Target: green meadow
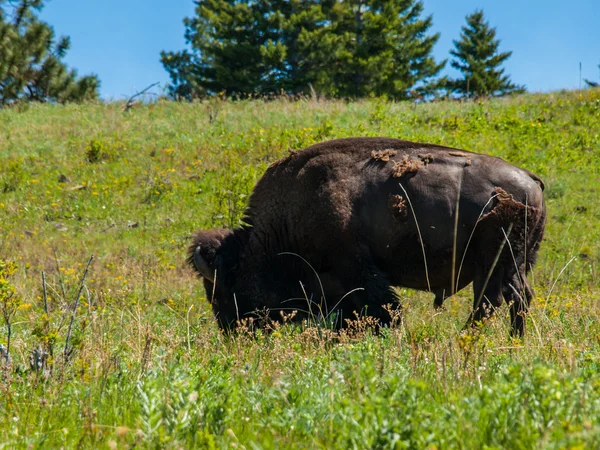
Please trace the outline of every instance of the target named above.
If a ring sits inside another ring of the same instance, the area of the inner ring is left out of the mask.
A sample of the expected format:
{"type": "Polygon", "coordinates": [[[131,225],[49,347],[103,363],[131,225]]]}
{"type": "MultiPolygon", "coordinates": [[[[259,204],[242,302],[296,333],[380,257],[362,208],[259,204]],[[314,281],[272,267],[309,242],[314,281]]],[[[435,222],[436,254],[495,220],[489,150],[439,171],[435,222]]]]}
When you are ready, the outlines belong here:
{"type": "Polygon", "coordinates": [[[277,99],[233,102],[219,99],[198,103],[159,102],[138,105],[124,113],[124,103],[69,105],[24,105],[0,110],[0,339],[0,448],[45,448],[432,449],[581,449],[600,448],[600,90],[525,95],[482,102],[395,103],[378,99],[351,102],[277,99]],[[434,312],[432,294],[400,289],[404,317],[376,337],[360,319],[340,335],[319,324],[283,324],[269,333],[242,331],[231,337],[218,332],[201,283],[184,262],[190,235],[195,229],[237,225],[253,186],[269,164],[292,151],[326,139],[352,136],[385,136],[446,145],[498,156],[538,174],[546,182],[547,228],[537,264],[531,275],[535,295],[524,341],[509,338],[508,310],[503,307],[480,331],[461,333],[472,304],[470,287],[446,301],[446,311],[434,312]]]}

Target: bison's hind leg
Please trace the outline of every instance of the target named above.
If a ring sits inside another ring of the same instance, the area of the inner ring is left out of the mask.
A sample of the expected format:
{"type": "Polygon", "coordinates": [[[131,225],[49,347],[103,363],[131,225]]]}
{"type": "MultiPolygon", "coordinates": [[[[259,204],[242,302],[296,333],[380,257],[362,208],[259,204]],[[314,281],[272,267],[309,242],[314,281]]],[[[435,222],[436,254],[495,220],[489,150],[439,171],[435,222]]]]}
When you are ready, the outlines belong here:
{"type": "Polygon", "coordinates": [[[533,293],[526,277],[527,269],[534,261],[544,232],[545,212],[543,205],[536,207],[519,202],[501,188],[496,188],[494,197],[496,202],[491,211],[483,215],[478,223],[477,235],[478,273],[474,279],[475,304],[472,316],[474,321],[492,313],[493,309],[488,313],[480,309],[488,305],[492,307],[500,306],[503,297],[509,305],[511,317],[511,334],[523,336],[525,328],[525,318],[533,293]]]}
{"type": "Polygon", "coordinates": [[[525,264],[518,261],[511,254],[510,258],[505,255],[493,266],[482,264],[477,270],[473,284],[474,296],[474,302],[473,311],[469,320],[470,325],[475,324],[491,316],[497,308],[501,306],[503,300],[508,304],[511,318],[511,335],[523,337],[525,329],[525,317],[529,309],[530,304],[533,297],[533,293],[526,275],[525,264]]]}
{"type": "Polygon", "coordinates": [[[504,271],[504,267],[493,267],[489,265],[483,265],[478,268],[473,282],[474,300],[473,309],[465,327],[477,325],[487,319],[501,306],[502,302],[504,271]]]}
{"type": "Polygon", "coordinates": [[[502,304],[503,300],[508,304],[511,318],[511,335],[523,337],[525,330],[525,320],[533,295],[523,264],[519,265],[519,271],[515,267],[516,263],[514,259],[507,260],[499,262],[492,272],[484,266],[478,269],[473,283],[474,297],[474,304],[468,325],[474,325],[491,316],[502,304]]]}
{"type": "Polygon", "coordinates": [[[527,244],[517,250],[516,256],[517,261],[513,261],[513,276],[506,278],[503,289],[503,294],[506,301],[510,306],[511,324],[511,334],[523,337],[525,330],[525,318],[533,297],[533,291],[528,280],[527,275],[536,260],[540,245],[543,238],[544,232],[546,214],[545,209],[542,204],[541,209],[534,210],[532,216],[531,224],[527,227],[528,236],[524,237],[522,235],[521,240],[527,244]],[[514,270],[517,264],[519,268],[517,272],[514,270]]]}
{"type": "Polygon", "coordinates": [[[526,275],[526,271],[522,268],[510,278],[505,279],[503,290],[503,295],[505,300],[509,306],[511,321],[511,335],[516,336],[523,337],[525,330],[525,317],[528,312],[531,301],[533,297],[533,293],[526,275]]]}
{"type": "Polygon", "coordinates": [[[443,308],[443,304],[445,299],[444,290],[437,290],[439,291],[434,291],[435,296],[434,301],[434,309],[437,310],[442,310],[443,308]]]}

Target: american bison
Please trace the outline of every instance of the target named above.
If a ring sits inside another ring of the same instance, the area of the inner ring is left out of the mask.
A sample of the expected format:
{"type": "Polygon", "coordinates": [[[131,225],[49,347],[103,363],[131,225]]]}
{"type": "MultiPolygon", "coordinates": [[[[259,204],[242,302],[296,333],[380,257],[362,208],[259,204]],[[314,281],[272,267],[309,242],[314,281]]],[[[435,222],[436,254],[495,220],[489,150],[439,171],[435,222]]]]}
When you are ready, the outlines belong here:
{"type": "Polygon", "coordinates": [[[478,323],[491,315],[504,299],[509,304],[513,334],[524,335],[525,316],[533,294],[526,275],[534,262],[543,236],[545,223],[544,184],[536,175],[494,157],[446,147],[387,138],[350,138],[323,142],[296,152],[271,165],[257,184],[251,196],[242,226],[233,230],[214,229],[195,233],[189,252],[189,262],[204,280],[205,289],[220,327],[227,329],[258,312],[277,321],[282,311],[297,311],[296,320],[319,314],[338,318],[337,326],[343,326],[345,318],[354,318],[355,312],[372,316],[385,325],[390,319],[387,304],[397,304],[398,298],[392,287],[399,286],[429,291],[435,294],[434,306],[441,307],[444,299],[473,282],[474,306],[468,323],[478,323]]]}

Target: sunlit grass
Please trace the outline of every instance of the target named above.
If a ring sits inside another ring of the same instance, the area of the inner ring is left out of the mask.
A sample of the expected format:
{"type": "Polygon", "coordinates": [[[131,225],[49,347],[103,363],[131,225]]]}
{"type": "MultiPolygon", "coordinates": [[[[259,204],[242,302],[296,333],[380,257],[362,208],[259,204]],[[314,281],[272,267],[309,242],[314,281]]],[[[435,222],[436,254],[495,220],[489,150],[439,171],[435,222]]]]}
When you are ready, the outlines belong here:
{"type": "MultiPolygon", "coordinates": [[[[124,115],[121,103],[73,106],[37,105],[0,111],[0,259],[16,263],[17,271],[4,279],[14,289],[15,311],[11,318],[10,366],[4,365],[0,380],[0,440],[6,447],[167,448],[482,448],[592,448],[598,445],[600,425],[596,416],[600,403],[600,273],[600,91],[531,95],[489,102],[417,104],[378,101],[259,101],[140,105],[124,115]],[[341,336],[315,326],[285,325],[267,334],[244,332],[233,338],[219,334],[200,284],[184,263],[190,232],[199,228],[237,225],[253,185],[270,163],[291,151],[332,137],[382,135],[454,146],[499,156],[539,174],[545,180],[548,215],[547,235],[531,278],[536,292],[525,341],[511,340],[505,307],[477,334],[460,334],[473,300],[469,288],[445,302],[446,311],[435,312],[432,295],[399,289],[404,308],[402,323],[374,337],[360,322],[341,336]],[[66,335],[79,289],[81,296],[65,362],[66,335]],[[95,257],[82,289],[81,280],[90,255],[95,257]],[[36,372],[34,349],[45,361],[36,372]]],[[[8,344],[5,322],[0,328],[0,343],[8,344]]]]}

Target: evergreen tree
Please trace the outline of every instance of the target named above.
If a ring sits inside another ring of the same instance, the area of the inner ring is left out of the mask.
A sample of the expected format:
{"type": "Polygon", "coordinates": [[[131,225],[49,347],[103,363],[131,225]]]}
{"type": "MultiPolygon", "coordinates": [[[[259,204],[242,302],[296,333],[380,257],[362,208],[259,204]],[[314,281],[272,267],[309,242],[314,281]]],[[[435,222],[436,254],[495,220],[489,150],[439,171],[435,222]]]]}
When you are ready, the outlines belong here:
{"type": "Polygon", "coordinates": [[[436,64],[430,53],[439,36],[426,34],[431,25],[431,17],[420,19],[424,6],[417,0],[254,0],[250,3],[238,0],[199,0],[196,4],[196,17],[185,19],[186,39],[192,51],[162,52],[161,59],[172,80],[170,91],[174,97],[190,99],[196,96],[221,92],[228,94],[277,93],[282,90],[288,92],[307,92],[311,84],[319,93],[343,97],[373,95],[387,95],[397,98],[409,98],[412,91],[423,92],[435,85],[430,81],[446,63],[436,64]]]}
{"type": "Polygon", "coordinates": [[[467,25],[462,27],[461,37],[459,41],[453,41],[455,49],[449,52],[456,58],[451,61],[451,66],[464,74],[462,78],[453,80],[448,83],[449,90],[463,96],[469,97],[492,96],[500,96],[512,93],[525,92],[525,87],[516,85],[511,82],[508,75],[504,75],[504,70],[498,67],[511,56],[512,51],[499,53],[498,49],[500,41],[496,39],[496,29],[490,27],[488,22],[484,21],[484,16],[482,10],[477,10],[466,17],[467,25]]]}
{"type": "Polygon", "coordinates": [[[305,92],[309,91],[309,85],[319,87],[327,76],[329,59],[331,55],[324,53],[331,48],[331,22],[330,17],[337,0],[271,0],[271,7],[278,12],[278,23],[280,27],[277,43],[285,50],[284,57],[277,68],[280,82],[278,88],[284,91],[294,93],[305,92]]]}
{"type": "Polygon", "coordinates": [[[185,39],[192,49],[192,53],[186,50],[178,52],[161,52],[161,60],[171,79],[170,94],[176,98],[189,99],[206,94],[223,92],[228,95],[261,93],[277,87],[278,70],[285,56],[285,49],[277,39],[282,29],[279,25],[280,13],[272,11],[268,0],[247,1],[243,0],[198,0],[196,4],[196,17],[184,19],[186,28],[185,39]]]}
{"type": "Polygon", "coordinates": [[[61,37],[56,41],[53,28],[37,18],[36,14],[43,6],[43,0],[0,0],[0,106],[20,100],[47,102],[61,102],[80,101],[97,98],[98,94],[99,81],[95,75],[78,78],[75,70],[68,70],[62,60],[70,46],[69,37],[61,37]]]}
{"type": "Polygon", "coordinates": [[[326,20],[325,12],[336,0],[222,0],[198,0],[196,4],[196,17],[183,19],[186,27],[185,38],[192,51],[161,52],[161,60],[171,79],[170,94],[175,98],[190,99],[208,94],[224,93],[228,95],[242,95],[278,93],[282,90],[289,92],[297,92],[315,80],[312,62],[306,57],[323,36],[326,20]]]}
{"type": "Polygon", "coordinates": [[[408,0],[352,0],[337,2],[332,15],[333,48],[327,50],[327,54],[332,55],[332,62],[327,70],[331,75],[328,93],[345,97],[360,97],[370,95],[386,95],[396,99],[405,99],[415,96],[419,97],[429,92],[438,85],[433,79],[445,65],[445,61],[437,64],[431,55],[433,47],[439,38],[439,34],[426,35],[432,23],[432,17],[421,18],[423,11],[422,1],[408,0]]]}

